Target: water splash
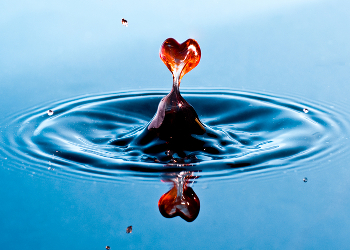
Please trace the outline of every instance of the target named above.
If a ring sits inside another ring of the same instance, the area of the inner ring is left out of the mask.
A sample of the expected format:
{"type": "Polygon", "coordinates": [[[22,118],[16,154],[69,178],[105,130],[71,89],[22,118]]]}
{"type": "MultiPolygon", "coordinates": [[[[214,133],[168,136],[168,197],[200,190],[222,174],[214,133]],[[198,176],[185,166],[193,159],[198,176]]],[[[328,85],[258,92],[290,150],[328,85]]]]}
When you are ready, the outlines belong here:
{"type": "MultiPolygon", "coordinates": [[[[319,104],[305,103],[288,98],[247,92],[228,91],[186,92],[185,96],[196,108],[190,105],[180,93],[180,83],[183,76],[197,66],[201,57],[201,51],[197,42],[191,38],[180,45],[176,40],[169,38],[160,47],[160,57],[172,74],[173,80],[172,90],[165,97],[163,92],[131,92],[84,97],[52,104],[55,114],[48,107],[30,110],[8,121],[9,125],[1,137],[4,153],[14,157],[13,166],[33,172],[39,170],[66,176],[125,180],[124,176],[145,180],[151,178],[160,179],[161,173],[200,172],[202,180],[228,178],[266,171],[299,167],[326,157],[340,147],[340,136],[349,131],[348,125],[344,121],[344,116],[336,111],[329,112],[319,104]],[[156,115],[152,115],[158,104],[156,115]],[[302,107],[310,107],[311,111],[302,107]]],[[[187,189],[179,184],[165,197],[180,197],[187,189]]],[[[179,213],[178,204],[166,205],[161,202],[163,210],[170,217],[175,206],[175,213],[179,213]]],[[[183,198],[180,203],[188,198],[183,198]]]]}
{"type": "Polygon", "coordinates": [[[147,129],[156,134],[160,138],[176,145],[174,146],[181,149],[181,144],[186,144],[186,138],[194,134],[201,135],[206,132],[204,125],[200,120],[194,108],[181,96],[179,88],[182,77],[198,65],[201,57],[201,51],[197,42],[193,39],[189,39],[180,45],[175,39],[169,37],[162,45],[159,53],[161,59],[171,72],[173,76],[173,84],[172,89],[169,94],[160,101],[156,114],[147,129]]]}
{"type": "Polygon", "coordinates": [[[263,172],[272,174],[293,168],[306,168],[337,154],[339,148],[344,149],[346,145],[341,138],[349,133],[349,126],[341,107],[328,112],[326,106],[310,102],[300,102],[300,97],[296,99],[248,92],[221,90],[200,91],[185,92],[184,96],[196,107],[201,119],[206,125],[206,134],[193,136],[197,149],[185,144],[185,158],[169,149],[169,144],[159,138],[155,140],[151,140],[149,144],[140,142],[141,134],[148,130],[149,123],[164,92],[131,92],[82,97],[49,104],[45,107],[27,110],[22,114],[17,114],[3,121],[1,139],[3,158],[10,157],[13,167],[30,172],[43,172],[48,175],[90,179],[117,180],[121,181],[132,180],[146,181],[159,179],[163,172],[201,171],[201,181],[229,179],[257,175],[263,172]],[[48,107],[54,107],[55,116],[47,116],[48,107]],[[301,109],[306,106],[314,111],[306,114],[301,109]]]}

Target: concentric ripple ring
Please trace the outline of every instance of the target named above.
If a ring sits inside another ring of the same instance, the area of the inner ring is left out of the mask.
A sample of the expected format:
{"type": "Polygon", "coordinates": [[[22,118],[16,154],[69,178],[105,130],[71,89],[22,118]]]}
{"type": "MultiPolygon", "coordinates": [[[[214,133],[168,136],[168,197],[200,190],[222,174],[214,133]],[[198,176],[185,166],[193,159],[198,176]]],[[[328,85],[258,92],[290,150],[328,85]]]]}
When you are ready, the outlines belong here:
{"type": "Polygon", "coordinates": [[[293,98],[230,90],[211,90],[209,91],[182,91],[184,98],[194,107],[203,123],[209,128],[217,132],[220,138],[205,139],[205,144],[219,149],[219,153],[207,152],[187,152],[188,156],[185,160],[175,156],[169,161],[158,160],[160,152],[157,156],[142,148],[129,145],[115,146],[112,142],[117,139],[135,137],[148,125],[155,113],[160,99],[166,95],[166,91],[123,92],[79,97],[50,104],[44,107],[37,107],[12,116],[3,122],[1,139],[2,149],[2,157],[11,157],[12,167],[36,173],[77,178],[108,180],[155,180],[164,172],[198,171],[205,180],[238,178],[241,174],[278,173],[283,169],[304,168],[320,160],[324,160],[344,146],[341,141],[348,134],[349,126],[343,113],[328,109],[323,105],[310,102],[302,102],[293,98]],[[47,110],[52,110],[53,114],[49,115],[47,110]]]}

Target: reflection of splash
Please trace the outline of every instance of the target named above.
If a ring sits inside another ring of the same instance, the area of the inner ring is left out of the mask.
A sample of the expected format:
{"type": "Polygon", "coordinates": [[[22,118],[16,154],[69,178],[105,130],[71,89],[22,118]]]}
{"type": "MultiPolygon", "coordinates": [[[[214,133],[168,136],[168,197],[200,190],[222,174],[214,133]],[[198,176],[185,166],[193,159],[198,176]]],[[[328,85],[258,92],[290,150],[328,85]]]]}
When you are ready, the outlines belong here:
{"type": "Polygon", "coordinates": [[[179,216],[188,222],[194,221],[197,217],[199,213],[200,209],[200,203],[199,199],[196,194],[191,187],[189,187],[190,181],[199,177],[193,176],[193,172],[181,172],[172,174],[172,177],[167,177],[164,181],[173,183],[173,187],[166,193],[161,196],[158,203],[159,210],[162,215],[167,218],[171,218],[179,216]]]}

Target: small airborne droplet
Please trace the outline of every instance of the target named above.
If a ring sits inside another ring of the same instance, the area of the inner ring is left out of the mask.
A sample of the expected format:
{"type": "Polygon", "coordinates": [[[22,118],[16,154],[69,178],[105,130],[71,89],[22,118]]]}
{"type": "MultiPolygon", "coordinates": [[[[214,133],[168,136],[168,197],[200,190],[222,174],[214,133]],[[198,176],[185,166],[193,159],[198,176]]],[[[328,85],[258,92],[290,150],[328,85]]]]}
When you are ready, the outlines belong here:
{"type": "Polygon", "coordinates": [[[105,249],[110,250],[110,247],[108,246],[105,247],[107,248],[105,249]]]}
{"type": "Polygon", "coordinates": [[[308,180],[305,176],[303,179],[304,182],[307,182],[308,180]]]}
{"type": "Polygon", "coordinates": [[[123,26],[124,25],[126,27],[128,27],[128,23],[126,19],[123,18],[121,21],[123,26]]]}
{"type": "Polygon", "coordinates": [[[53,110],[48,110],[47,113],[49,116],[53,115],[54,111],[53,113],[53,110]]]}
{"type": "Polygon", "coordinates": [[[310,111],[308,109],[304,108],[303,111],[304,113],[308,113],[310,111]]]}
{"type": "Polygon", "coordinates": [[[132,233],[132,226],[128,226],[130,227],[127,227],[126,232],[127,234],[132,233]]]}

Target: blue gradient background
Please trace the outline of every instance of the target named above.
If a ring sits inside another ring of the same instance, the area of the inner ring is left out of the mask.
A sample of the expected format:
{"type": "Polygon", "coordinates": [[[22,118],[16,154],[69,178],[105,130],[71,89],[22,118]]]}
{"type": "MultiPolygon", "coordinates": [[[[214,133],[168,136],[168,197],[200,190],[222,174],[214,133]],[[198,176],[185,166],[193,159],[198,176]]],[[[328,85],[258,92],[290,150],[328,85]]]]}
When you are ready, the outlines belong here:
{"type": "MultiPolygon", "coordinates": [[[[0,119],[21,111],[50,102],[83,95],[125,90],[170,89],[172,82],[171,74],[158,57],[159,47],[166,38],[172,37],[182,42],[191,37],[197,40],[202,50],[201,64],[182,79],[182,88],[227,88],[267,92],[276,95],[289,95],[319,102],[332,107],[349,107],[350,51],[350,2],[345,0],[333,1],[289,0],[192,2],[136,1],[37,1],[1,0],[0,8],[0,119]],[[121,25],[121,18],[128,19],[128,28],[121,25]]],[[[0,249],[105,249],[106,244],[115,249],[347,249],[350,243],[350,186],[349,153],[344,151],[340,156],[297,171],[291,170],[272,177],[257,177],[194,185],[194,189],[201,201],[201,211],[195,222],[187,223],[179,218],[167,219],[160,215],[157,205],[158,200],[169,188],[165,183],[143,183],[97,182],[91,180],[68,180],[46,176],[42,173],[21,172],[12,167],[11,157],[0,158],[0,249]],[[133,225],[133,234],[124,233],[128,225],[133,225]],[[310,179],[306,184],[301,180],[306,176],[310,179]]],[[[348,138],[348,132],[344,130],[344,137],[348,138]]],[[[0,131],[5,131],[7,127],[1,126],[0,131]]]]}

